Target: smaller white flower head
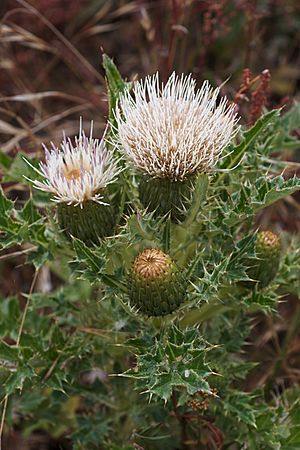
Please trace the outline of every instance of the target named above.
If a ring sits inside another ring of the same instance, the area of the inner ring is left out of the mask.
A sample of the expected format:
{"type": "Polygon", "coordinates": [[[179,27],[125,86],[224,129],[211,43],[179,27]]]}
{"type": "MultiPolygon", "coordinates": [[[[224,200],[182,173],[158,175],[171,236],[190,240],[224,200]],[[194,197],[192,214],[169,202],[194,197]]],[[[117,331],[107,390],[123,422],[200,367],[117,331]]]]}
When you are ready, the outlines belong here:
{"type": "Polygon", "coordinates": [[[82,128],[82,121],[80,121],[80,128],[78,137],[75,137],[74,145],[71,140],[64,135],[60,147],[56,147],[52,142],[49,150],[44,145],[45,153],[45,162],[40,162],[39,170],[33,167],[44,179],[43,182],[36,180],[31,180],[36,188],[53,194],[52,200],[58,203],[64,203],[75,206],[79,205],[82,207],[85,201],[92,201],[104,204],[103,199],[102,191],[108,184],[113,182],[120,171],[117,166],[117,162],[113,157],[112,153],[107,150],[103,138],[100,140],[92,138],[93,128],[93,122],[91,123],[90,136],[86,136],[82,128]]]}
{"type": "Polygon", "coordinates": [[[118,144],[121,150],[137,168],[153,177],[168,178],[173,181],[183,180],[190,175],[201,172],[209,172],[217,162],[223,149],[227,146],[237,130],[237,119],[234,111],[235,105],[230,105],[224,96],[218,102],[219,88],[213,90],[208,81],[204,82],[200,90],[196,90],[196,81],[189,76],[172,74],[165,85],[160,84],[158,72],[156,74],[134,83],[133,90],[133,95],[127,90],[121,97],[116,113],[116,117],[118,125],[118,144]]]}

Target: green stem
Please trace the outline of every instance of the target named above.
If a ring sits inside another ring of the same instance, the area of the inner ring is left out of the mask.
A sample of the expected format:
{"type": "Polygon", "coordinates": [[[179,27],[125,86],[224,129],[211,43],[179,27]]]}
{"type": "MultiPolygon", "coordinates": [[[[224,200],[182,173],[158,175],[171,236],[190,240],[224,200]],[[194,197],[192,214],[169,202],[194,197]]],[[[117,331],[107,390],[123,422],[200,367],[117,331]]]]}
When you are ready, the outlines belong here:
{"type": "Polygon", "coordinates": [[[180,414],[178,410],[177,403],[177,394],[175,390],[173,389],[172,393],[172,397],[173,409],[175,416],[177,419],[180,425],[181,429],[181,449],[184,450],[188,450],[188,445],[186,444],[187,440],[186,421],[184,415],[180,414]]]}

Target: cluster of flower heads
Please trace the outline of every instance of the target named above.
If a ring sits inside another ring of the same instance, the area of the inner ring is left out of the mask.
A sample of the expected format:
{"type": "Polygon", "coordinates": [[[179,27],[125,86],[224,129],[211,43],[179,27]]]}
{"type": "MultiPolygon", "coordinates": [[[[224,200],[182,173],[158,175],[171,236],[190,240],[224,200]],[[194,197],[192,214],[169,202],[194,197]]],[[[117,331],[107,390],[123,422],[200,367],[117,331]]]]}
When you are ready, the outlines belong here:
{"type": "MultiPolygon", "coordinates": [[[[234,107],[224,97],[218,103],[219,89],[213,89],[206,80],[200,90],[196,90],[196,82],[190,76],[177,76],[174,72],[165,85],[161,85],[158,73],[135,83],[133,89],[133,94],[128,90],[121,97],[116,112],[118,131],[117,145],[126,158],[140,171],[153,177],[164,178],[174,181],[182,181],[193,174],[211,171],[218,160],[222,151],[227,145],[237,131],[234,107]]],[[[44,178],[43,182],[33,181],[36,188],[53,193],[53,200],[71,205],[83,205],[85,201],[90,200],[101,203],[103,189],[116,178],[120,171],[117,162],[105,145],[104,140],[92,139],[92,125],[90,136],[86,137],[81,125],[74,145],[65,135],[59,149],[53,143],[50,151],[45,147],[45,163],[41,162],[38,172],[44,178]]]]}
{"type": "Polygon", "coordinates": [[[82,128],[82,123],[80,122],[79,136],[75,138],[75,143],[64,136],[63,140],[59,148],[52,143],[49,151],[45,146],[45,163],[40,162],[40,169],[36,171],[44,178],[43,182],[37,180],[33,181],[35,187],[43,191],[52,193],[54,201],[76,206],[78,205],[82,206],[86,200],[91,200],[98,203],[102,203],[103,196],[102,191],[108,184],[114,181],[120,170],[118,169],[117,162],[113,157],[112,153],[108,151],[105,145],[104,139],[100,140],[92,138],[93,128],[93,123],[91,123],[90,136],[86,136],[82,128]]]}

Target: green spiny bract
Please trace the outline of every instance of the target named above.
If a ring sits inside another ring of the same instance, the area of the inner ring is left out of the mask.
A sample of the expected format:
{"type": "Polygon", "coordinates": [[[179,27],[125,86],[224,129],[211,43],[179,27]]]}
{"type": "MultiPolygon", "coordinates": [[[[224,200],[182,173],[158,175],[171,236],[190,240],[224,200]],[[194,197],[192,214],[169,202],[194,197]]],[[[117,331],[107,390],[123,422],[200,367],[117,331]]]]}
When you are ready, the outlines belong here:
{"type": "Polygon", "coordinates": [[[139,194],[141,202],[145,208],[149,209],[149,211],[154,212],[157,217],[161,217],[170,213],[172,221],[177,222],[183,221],[185,217],[185,211],[190,205],[194,184],[195,177],[193,176],[189,177],[183,181],[173,181],[169,179],[150,177],[152,176],[142,175],[139,185],[139,194]]]}
{"type": "Polygon", "coordinates": [[[60,227],[68,237],[73,236],[83,241],[88,245],[97,244],[102,239],[113,234],[113,231],[116,225],[117,214],[115,206],[112,204],[100,204],[93,201],[87,201],[77,206],[60,203],[57,206],[57,219],[60,227]]]}
{"type": "Polygon", "coordinates": [[[136,257],[128,277],[128,293],[132,306],[136,307],[142,313],[148,316],[162,316],[171,313],[177,309],[185,299],[187,283],[183,274],[179,269],[171,258],[160,250],[156,249],[146,249],[136,257]]]}
{"type": "Polygon", "coordinates": [[[255,249],[257,260],[251,264],[246,274],[254,281],[247,283],[247,286],[252,287],[256,285],[262,288],[267,286],[275,277],[279,268],[281,249],[281,244],[280,237],[276,234],[270,231],[262,231],[257,233],[255,249]]]}

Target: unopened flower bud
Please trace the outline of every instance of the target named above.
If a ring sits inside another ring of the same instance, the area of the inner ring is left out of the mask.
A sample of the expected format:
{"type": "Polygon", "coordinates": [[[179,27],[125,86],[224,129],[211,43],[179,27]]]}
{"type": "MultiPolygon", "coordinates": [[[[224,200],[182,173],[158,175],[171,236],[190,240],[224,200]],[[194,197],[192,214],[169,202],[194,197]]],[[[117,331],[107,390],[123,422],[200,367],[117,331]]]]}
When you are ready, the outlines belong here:
{"type": "Polygon", "coordinates": [[[183,303],[186,293],[187,284],[183,273],[179,269],[169,255],[158,249],[149,248],[145,250],[136,257],[133,263],[128,279],[128,292],[131,304],[137,308],[142,313],[148,316],[161,316],[172,313],[183,303]]]}
{"type": "Polygon", "coordinates": [[[262,288],[267,286],[275,277],[278,271],[280,261],[281,247],[281,241],[279,236],[271,231],[262,231],[257,233],[255,249],[257,260],[251,264],[247,272],[248,276],[253,280],[252,286],[256,285],[262,288]]]}

